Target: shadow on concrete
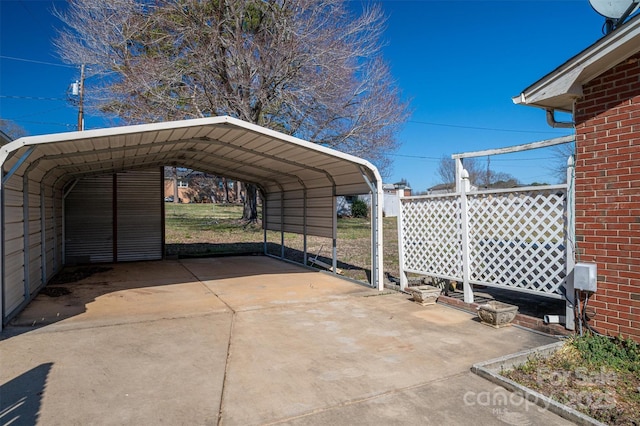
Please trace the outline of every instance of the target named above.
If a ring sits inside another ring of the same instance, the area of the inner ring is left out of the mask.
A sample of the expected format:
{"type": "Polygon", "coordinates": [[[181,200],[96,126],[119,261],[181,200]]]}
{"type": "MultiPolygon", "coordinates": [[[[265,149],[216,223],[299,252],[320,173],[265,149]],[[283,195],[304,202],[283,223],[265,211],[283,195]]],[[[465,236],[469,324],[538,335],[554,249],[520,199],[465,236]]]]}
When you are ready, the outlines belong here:
{"type": "Polygon", "coordinates": [[[37,425],[43,395],[47,384],[47,379],[53,363],[45,363],[36,367],[1,385],[0,386],[0,424],[5,425],[20,426],[37,425]]]}
{"type": "Polygon", "coordinates": [[[242,243],[195,243],[185,244],[181,243],[165,244],[165,255],[170,258],[191,258],[208,257],[238,255],[261,255],[264,251],[263,243],[253,242],[246,242],[242,243]]]}
{"type": "MultiPolygon", "coordinates": [[[[484,288],[474,288],[474,302],[477,304],[483,304],[494,300],[518,306],[518,313],[524,315],[534,318],[542,318],[546,315],[565,315],[565,301],[526,293],[501,289],[497,288],[486,287],[484,288]]],[[[460,289],[455,291],[449,291],[446,295],[462,302],[464,299],[464,294],[460,289]]]]}

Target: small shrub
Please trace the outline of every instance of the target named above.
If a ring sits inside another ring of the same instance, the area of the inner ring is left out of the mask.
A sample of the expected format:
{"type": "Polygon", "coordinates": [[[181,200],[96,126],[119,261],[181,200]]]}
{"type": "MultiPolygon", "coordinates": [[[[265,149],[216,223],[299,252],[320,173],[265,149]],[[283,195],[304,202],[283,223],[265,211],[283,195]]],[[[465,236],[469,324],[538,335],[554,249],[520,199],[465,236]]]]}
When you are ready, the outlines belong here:
{"type": "Polygon", "coordinates": [[[587,334],[585,336],[573,339],[571,343],[581,354],[584,360],[589,363],[596,366],[606,365],[618,369],[634,372],[640,371],[640,345],[630,339],[622,339],[621,337],[611,338],[597,335],[587,334]]]}
{"type": "Polygon", "coordinates": [[[364,218],[368,217],[368,207],[365,201],[359,199],[355,199],[352,203],[351,207],[351,211],[352,217],[359,218],[364,218]]]}

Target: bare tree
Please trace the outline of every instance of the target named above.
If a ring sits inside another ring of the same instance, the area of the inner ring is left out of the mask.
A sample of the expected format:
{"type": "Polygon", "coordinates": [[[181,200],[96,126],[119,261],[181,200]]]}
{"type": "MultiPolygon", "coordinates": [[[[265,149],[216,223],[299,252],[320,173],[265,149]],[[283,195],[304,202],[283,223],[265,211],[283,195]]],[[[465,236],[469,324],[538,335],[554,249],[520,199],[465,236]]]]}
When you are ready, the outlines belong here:
{"type": "Polygon", "coordinates": [[[190,178],[189,186],[195,193],[196,201],[201,202],[207,200],[210,202],[215,202],[218,188],[218,178],[207,174],[198,172],[193,174],[190,178]]]}
{"type": "MultiPolygon", "coordinates": [[[[358,17],[351,13],[343,0],[158,0],[69,0],[68,12],[57,14],[66,25],[56,41],[60,56],[69,63],[90,65],[93,73],[102,75],[101,86],[87,91],[88,101],[104,112],[114,114],[131,123],[223,115],[229,115],[369,159],[384,171],[388,161],[386,154],[397,148],[396,134],[408,116],[408,110],[382,56],[380,39],[384,29],[384,16],[378,6],[367,7],[358,17]]],[[[257,214],[255,185],[246,185],[245,218],[254,220],[257,214]]]]}
{"type": "MultiPolygon", "coordinates": [[[[455,161],[449,157],[443,156],[441,159],[436,171],[441,180],[442,183],[447,184],[454,184],[456,180],[455,161]]],[[[475,158],[465,158],[463,162],[465,170],[469,173],[470,181],[475,184],[479,180],[479,176],[482,172],[482,167],[479,161],[475,158]]]]}
{"type": "Polygon", "coordinates": [[[553,160],[553,164],[549,167],[558,181],[562,183],[566,183],[567,177],[567,161],[570,156],[575,154],[575,143],[567,143],[565,144],[557,145],[553,147],[553,150],[556,158],[553,160]]]}
{"type": "Polygon", "coordinates": [[[14,140],[27,135],[26,130],[12,120],[4,119],[0,118],[0,130],[7,136],[11,139],[14,140]]]}
{"type": "MultiPolygon", "coordinates": [[[[471,157],[463,160],[464,169],[469,173],[470,182],[474,185],[484,188],[506,188],[520,185],[518,180],[508,173],[495,171],[490,166],[490,161],[488,158],[485,166],[480,159],[471,157]]],[[[442,157],[436,171],[442,182],[446,184],[454,184],[456,180],[455,165],[455,161],[447,157],[442,157]]]]}

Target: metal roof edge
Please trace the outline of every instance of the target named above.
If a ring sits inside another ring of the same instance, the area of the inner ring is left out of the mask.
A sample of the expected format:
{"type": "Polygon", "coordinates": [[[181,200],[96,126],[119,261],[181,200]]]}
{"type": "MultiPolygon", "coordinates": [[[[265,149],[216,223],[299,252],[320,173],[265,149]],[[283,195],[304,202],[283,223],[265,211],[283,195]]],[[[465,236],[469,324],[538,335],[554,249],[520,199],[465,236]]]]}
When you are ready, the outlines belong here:
{"type": "Polygon", "coordinates": [[[29,146],[50,143],[133,134],[137,133],[188,128],[193,127],[226,124],[263,134],[344,160],[365,167],[372,172],[380,186],[382,179],[376,166],[364,159],[327,147],[235,118],[228,116],[211,117],[152,123],[113,127],[81,131],[29,136],[20,138],[0,147],[0,166],[9,154],[25,146],[29,146]]]}
{"type": "Polygon", "coordinates": [[[364,166],[374,172],[376,178],[380,183],[382,181],[377,167],[368,161],[362,158],[311,142],[283,133],[235,118],[227,116],[224,116],[225,122],[245,129],[254,131],[300,145],[313,150],[317,151],[349,161],[356,164],[364,166]]]}
{"type": "MultiPolygon", "coordinates": [[[[519,94],[511,99],[516,104],[545,108],[544,101],[564,95],[578,96],[582,94],[575,91],[576,87],[588,82],[613,66],[640,51],[640,14],[638,14],[618,29],[603,37],[556,68],[526,88],[519,94]],[[620,48],[627,45],[626,49],[620,48]]],[[[563,110],[571,111],[566,106],[563,110]]]]}
{"type": "MultiPolygon", "coordinates": [[[[56,133],[23,137],[15,140],[5,146],[9,147],[14,144],[19,147],[27,145],[32,145],[49,142],[73,141],[74,140],[122,135],[144,132],[168,130],[198,126],[219,124],[225,122],[226,116],[211,117],[161,122],[111,127],[80,131],[56,133]]],[[[9,152],[13,150],[9,148],[9,152]]]]}

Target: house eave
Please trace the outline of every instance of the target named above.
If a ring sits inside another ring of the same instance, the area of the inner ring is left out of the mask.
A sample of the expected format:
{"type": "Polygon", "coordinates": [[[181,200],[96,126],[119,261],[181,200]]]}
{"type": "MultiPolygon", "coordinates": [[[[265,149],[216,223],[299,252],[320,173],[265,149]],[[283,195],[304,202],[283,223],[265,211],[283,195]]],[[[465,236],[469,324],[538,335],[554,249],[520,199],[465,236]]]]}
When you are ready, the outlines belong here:
{"type": "Polygon", "coordinates": [[[582,96],[582,87],[594,78],[640,51],[640,13],[619,28],[601,39],[570,59],[550,73],[528,87],[512,99],[515,104],[524,105],[569,112],[573,110],[573,102],[582,96]]]}

